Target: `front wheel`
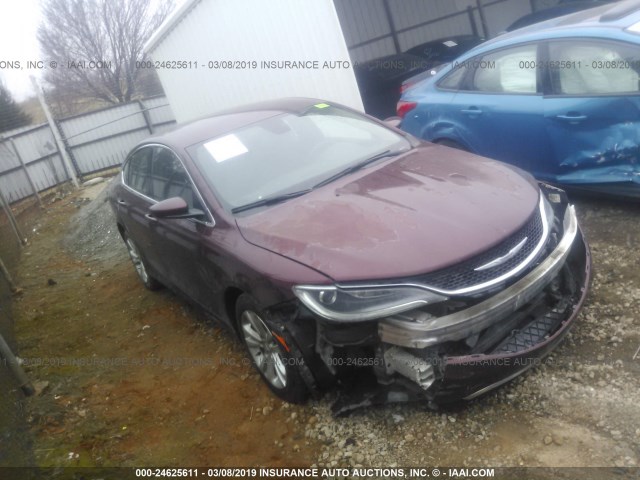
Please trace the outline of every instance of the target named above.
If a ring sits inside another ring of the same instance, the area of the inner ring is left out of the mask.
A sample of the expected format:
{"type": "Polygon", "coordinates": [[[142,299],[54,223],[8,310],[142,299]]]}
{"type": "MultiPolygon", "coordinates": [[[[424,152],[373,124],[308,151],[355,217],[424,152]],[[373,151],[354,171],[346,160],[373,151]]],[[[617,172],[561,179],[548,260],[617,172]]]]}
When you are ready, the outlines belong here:
{"type": "Polygon", "coordinates": [[[254,366],[269,388],[280,398],[291,403],[303,403],[307,398],[309,393],[300,373],[298,363],[302,361],[302,356],[294,354],[296,348],[291,341],[287,341],[284,332],[279,332],[271,322],[261,313],[254,300],[244,293],[238,300],[236,307],[236,317],[240,336],[248,352],[254,366]]]}

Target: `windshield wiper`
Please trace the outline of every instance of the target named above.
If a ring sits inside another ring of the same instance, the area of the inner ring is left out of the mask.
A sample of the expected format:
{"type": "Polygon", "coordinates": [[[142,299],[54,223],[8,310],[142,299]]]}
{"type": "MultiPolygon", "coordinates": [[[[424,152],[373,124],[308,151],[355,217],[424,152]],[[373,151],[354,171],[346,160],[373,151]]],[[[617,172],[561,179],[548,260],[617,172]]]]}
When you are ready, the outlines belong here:
{"type": "Polygon", "coordinates": [[[285,201],[289,199],[301,196],[327,184],[328,184],[339,178],[361,169],[370,164],[383,158],[396,156],[409,150],[407,149],[401,149],[399,150],[387,150],[366,159],[339,172],[315,185],[311,188],[306,189],[273,196],[257,200],[248,204],[233,208],[231,212],[235,214],[258,207],[271,205],[285,201]]]}
{"type": "Polygon", "coordinates": [[[312,188],[308,188],[303,190],[291,192],[261,199],[255,201],[248,204],[233,208],[231,211],[234,214],[258,207],[262,206],[266,206],[282,202],[295,197],[301,196],[312,191],[312,188]]]}
{"type": "Polygon", "coordinates": [[[313,189],[319,188],[332,182],[340,178],[363,168],[368,165],[377,161],[383,158],[396,156],[409,150],[407,149],[402,149],[398,150],[387,150],[368,158],[345,169],[314,185],[313,189]]]}

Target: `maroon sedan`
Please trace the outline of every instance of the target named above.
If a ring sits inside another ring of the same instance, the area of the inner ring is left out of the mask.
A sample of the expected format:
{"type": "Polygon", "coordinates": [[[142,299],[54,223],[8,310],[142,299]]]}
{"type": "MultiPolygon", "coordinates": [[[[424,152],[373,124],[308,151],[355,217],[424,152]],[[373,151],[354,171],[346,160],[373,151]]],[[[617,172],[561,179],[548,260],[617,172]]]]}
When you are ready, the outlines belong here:
{"type": "Polygon", "coordinates": [[[199,120],[138,144],[125,161],[120,182],[112,189],[111,200],[120,230],[140,279],[151,290],[163,284],[183,294],[234,331],[244,343],[257,370],[275,395],[295,403],[337,384],[343,394],[336,411],[379,402],[421,400],[431,404],[473,398],[508,381],[540,361],[568,332],[585,298],[590,280],[590,256],[573,211],[563,191],[541,183],[514,167],[457,150],[422,142],[403,132],[342,106],[298,97],[249,106],[199,120]]]}

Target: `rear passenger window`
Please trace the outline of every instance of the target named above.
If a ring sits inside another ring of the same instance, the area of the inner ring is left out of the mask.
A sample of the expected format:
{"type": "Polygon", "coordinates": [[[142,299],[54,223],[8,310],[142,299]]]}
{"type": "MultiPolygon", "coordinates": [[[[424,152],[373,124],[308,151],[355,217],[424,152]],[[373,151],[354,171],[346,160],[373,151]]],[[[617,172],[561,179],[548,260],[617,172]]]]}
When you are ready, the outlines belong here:
{"type": "Polygon", "coordinates": [[[466,70],[463,66],[456,66],[446,77],[442,79],[438,85],[440,88],[456,90],[459,89],[466,70]]]}
{"type": "Polygon", "coordinates": [[[640,55],[637,48],[611,42],[600,42],[577,39],[577,40],[555,42],[550,44],[550,70],[553,93],[557,94],[582,96],[589,95],[626,93],[638,93],[640,89],[639,75],[640,71],[640,55]]]}
{"type": "Polygon", "coordinates": [[[126,185],[135,190],[147,196],[150,196],[151,190],[151,185],[149,177],[151,168],[151,158],[153,153],[153,149],[149,147],[145,147],[138,150],[131,156],[125,166],[123,174],[126,185]]]}

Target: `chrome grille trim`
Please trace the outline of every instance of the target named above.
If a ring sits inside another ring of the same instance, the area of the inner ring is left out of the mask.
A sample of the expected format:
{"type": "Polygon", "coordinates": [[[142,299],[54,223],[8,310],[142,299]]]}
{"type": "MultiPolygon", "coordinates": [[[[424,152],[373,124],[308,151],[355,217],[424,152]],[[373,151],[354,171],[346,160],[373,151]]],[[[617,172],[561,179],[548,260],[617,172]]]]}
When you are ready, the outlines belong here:
{"type": "Polygon", "coordinates": [[[558,273],[567,260],[575,240],[578,236],[578,225],[574,206],[569,206],[565,212],[563,237],[552,253],[539,265],[524,277],[506,289],[480,303],[461,311],[443,317],[429,318],[422,321],[411,322],[392,317],[385,318],[378,324],[378,332],[382,342],[410,348],[424,348],[446,341],[462,339],[479,332],[517,310],[530,301],[547,286],[558,273]]]}
{"type": "Polygon", "coordinates": [[[526,258],[512,269],[505,273],[488,281],[466,287],[460,289],[452,290],[441,289],[427,284],[424,288],[447,296],[457,296],[470,294],[484,290],[515,276],[526,268],[539,254],[545,245],[549,236],[550,228],[550,221],[547,217],[544,204],[545,200],[541,193],[539,203],[539,211],[542,224],[543,234],[535,247],[526,258]]]}

